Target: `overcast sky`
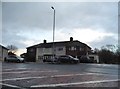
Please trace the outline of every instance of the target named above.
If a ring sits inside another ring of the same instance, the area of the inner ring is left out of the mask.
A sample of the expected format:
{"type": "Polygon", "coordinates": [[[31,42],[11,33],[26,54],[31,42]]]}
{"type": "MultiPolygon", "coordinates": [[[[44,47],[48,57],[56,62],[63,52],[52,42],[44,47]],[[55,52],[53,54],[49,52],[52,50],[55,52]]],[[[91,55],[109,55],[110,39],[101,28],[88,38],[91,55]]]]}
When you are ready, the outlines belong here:
{"type": "Polygon", "coordinates": [[[45,38],[48,42],[52,42],[53,16],[53,11],[51,8],[53,5],[56,11],[56,15],[55,36],[55,41],[68,41],[71,36],[75,40],[79,40],[79,41],[87,44],[94,49],[95,48],[99,48],[107,44],[111,44],[116,45],[118,42],[118,3],[116,2],[65,2],[54,2],[56,3],[50,2],[3,2],[2,5],[2,44],[5,46],[13,44],[19,48],[19,51],[25,52],[26,47],[28,47],[35,44],[42,43],[45,38]]]}

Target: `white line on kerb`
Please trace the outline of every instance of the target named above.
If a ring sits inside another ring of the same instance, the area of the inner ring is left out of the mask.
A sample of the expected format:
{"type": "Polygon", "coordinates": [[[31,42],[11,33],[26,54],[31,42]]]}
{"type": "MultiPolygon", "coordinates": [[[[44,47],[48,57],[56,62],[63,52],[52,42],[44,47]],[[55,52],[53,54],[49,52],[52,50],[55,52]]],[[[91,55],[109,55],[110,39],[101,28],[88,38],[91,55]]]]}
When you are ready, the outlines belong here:
{"type": "Polygon", "coordinates": [[[114,82],[119,80],[120,79],[116,79],[112,80],[105,80],[93,81],[89,81],[81,82],[69,83],[65,83],[53,84],[39,85],[35,85],[31,86],[31,88],[40,87],[53,87],[62,86],[75,85],[86,84],[99,83],[110,82],[114,82]]]}
{"type": "Polygon", "coordinates": [[[10,81],[15,80],[13,81],[18,80],[33,79],[36,79],[49,78],[62,77],[77,76],[84,75],[99,75],[101,74],[93,73],[86,73],[82,74],[72,74],[60,75],[47,76],[34,77],[29,77],[17,78],[6,79],[0,80],[1,81],[10,81]]]}

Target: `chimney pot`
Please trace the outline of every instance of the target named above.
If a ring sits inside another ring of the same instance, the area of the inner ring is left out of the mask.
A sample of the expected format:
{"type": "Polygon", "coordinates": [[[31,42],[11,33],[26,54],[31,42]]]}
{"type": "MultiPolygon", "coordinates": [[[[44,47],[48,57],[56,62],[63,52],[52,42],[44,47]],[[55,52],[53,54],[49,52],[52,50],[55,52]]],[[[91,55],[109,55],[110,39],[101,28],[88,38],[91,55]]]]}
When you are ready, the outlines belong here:
{"type": "Polygon", "coordinates": [[[42,42],[47,43],[47,41],[45,40],[42,42]]]}
{"type": "Polygon", "coordinates": [[[70,41],[73,41],[73,37],[70,37],[70,41]]]}

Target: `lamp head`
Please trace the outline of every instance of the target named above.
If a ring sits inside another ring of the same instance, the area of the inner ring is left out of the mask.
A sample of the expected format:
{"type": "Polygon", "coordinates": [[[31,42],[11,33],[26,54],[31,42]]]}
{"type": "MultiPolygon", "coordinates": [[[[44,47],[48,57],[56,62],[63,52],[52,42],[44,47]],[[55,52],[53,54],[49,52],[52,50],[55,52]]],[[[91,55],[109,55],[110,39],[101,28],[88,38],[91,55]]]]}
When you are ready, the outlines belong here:
{"type": "Polygon", "coordinates": [[[53,5],[51,8],[54,10],[54,9],[53,5]]]}

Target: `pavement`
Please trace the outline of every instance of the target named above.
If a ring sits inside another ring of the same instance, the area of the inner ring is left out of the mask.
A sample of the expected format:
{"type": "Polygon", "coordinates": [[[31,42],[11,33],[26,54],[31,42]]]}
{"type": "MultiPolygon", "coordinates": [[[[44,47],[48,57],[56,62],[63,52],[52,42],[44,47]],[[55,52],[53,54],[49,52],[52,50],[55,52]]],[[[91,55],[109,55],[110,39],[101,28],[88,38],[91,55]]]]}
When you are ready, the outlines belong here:
{"type": "Polygon", "coordinates": [[[83,63],[75,64],[61,64],[43,63],[28,62],[24,63],[7,63],[3,62],[2,65],[2,71],[0,74],[2,77],[0,85],[2,86],[2,89],[41,89],[47,88],[56,89],[61,89],[59,88],[66,89],[70,88],[75,89],[93,88],[96,89],[101,88],[116,89],[120,89],[119,85],[120,81],[119,74],[119,65],[105,64],[87,64],[83,63]]]}

